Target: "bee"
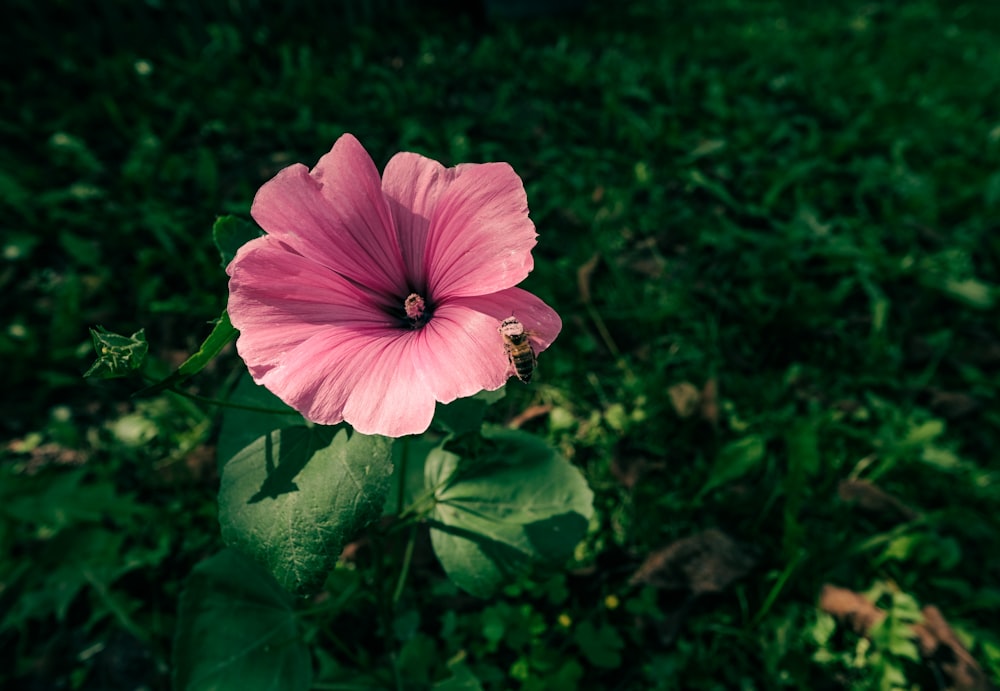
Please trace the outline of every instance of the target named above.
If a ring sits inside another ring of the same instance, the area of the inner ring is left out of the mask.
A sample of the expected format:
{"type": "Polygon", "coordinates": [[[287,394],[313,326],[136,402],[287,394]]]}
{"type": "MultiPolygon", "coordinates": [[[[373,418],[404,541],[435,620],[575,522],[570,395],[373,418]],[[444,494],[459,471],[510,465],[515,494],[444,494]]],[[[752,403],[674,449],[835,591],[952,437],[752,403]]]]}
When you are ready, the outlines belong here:
{"type": "Polygon", "coordinates": [[[498,329],[503,339],[504,350],[515,375],[522,383],[529,383],[536,365],[536,356],[531,344],[529,334],[515,317],[512,316],[503,320],[498,329]]]}

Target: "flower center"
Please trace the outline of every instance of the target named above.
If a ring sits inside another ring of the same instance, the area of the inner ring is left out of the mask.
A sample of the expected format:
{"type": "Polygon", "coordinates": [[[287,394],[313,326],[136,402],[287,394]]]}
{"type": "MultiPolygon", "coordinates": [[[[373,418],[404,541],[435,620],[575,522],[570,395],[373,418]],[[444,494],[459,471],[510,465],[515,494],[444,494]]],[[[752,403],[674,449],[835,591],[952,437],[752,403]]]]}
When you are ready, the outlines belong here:
{"type": "Polygon", "coordinates": [[[410,323],[411,328],[419,328],[426,324],[430,317],[430,313],[427,309],[423,297],[415,293],[411,293],[404,301],[404,311],[406,316],[410,323]]]}

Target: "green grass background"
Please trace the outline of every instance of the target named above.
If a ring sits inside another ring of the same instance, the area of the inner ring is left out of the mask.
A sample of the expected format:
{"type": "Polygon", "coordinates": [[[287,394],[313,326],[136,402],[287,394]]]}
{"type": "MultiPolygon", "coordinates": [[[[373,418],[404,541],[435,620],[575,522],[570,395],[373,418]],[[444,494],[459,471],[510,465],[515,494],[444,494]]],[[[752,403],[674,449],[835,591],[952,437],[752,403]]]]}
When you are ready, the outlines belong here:
{"type": "MultiPolygon", "coordinates": [[[[130,400],[133,385],[82,380],[93,355],[87,329],[97,323],[122,334],[144,329],[164,372],[197,347],[226,303],[226,282],[210,234],[218,214],[247,215],[256,187],[290,162],[314,163],[344,131],[357,135],[380,167],[398,150],[416,151],[444,162],[508,160],[523,178],[540,237],[527,287],[557,308],[566,325],[530,388],[514,386],[494,414],[504,420],[537,403],[552,408],[527,424],[580,464],[597,493],[598,513],[574,576],[543,575],[511,585],[502,598],[439,613],[456,599],[430,563],[401,612],[395,638],[346,653],[331,642],[364,616],[363,574],[337,574],[360,593],[338,618],[315,625],[321,683],[377,669],[390,653],[409,666],[414,689],[443,677],[445,661],[462,651],[486,688],[891,688],[892,668],[930,689],[943,681],[899,650],[858,656],[859,639],[844,629],[825,639],[815,601],[824,582],[864,591],[876,582],[942,610],[990,677],[1000,675],[1000,488],[998,482],[1000,347],[1000,5],[991,2],[739,0],[596,2],[562,15],[506,18],[460,2],[235,2],[13,1],[0,34],[0,159],[2,459],[0,484],[0,686],[31,689],[166,688],[177,596],[190,566],[219,548],[211,457],[215,410],[173,396],[130,400]],[[649,622],[672,610],[669,597],[625,584],[649,552],[709,527],[722,530],[756,549],[757,567],[722,593],[698,601],[669,642],[649,622]],[[838,482],[867,478],[921,515],[901,524],[838,499],[838,482]],[[718,384],[719,423],[678,416],[667,391],[676,383],[718,384]],[[634,487],[620,481],[622,469],[642,470],[634,487]]],[[[201,394],[221,393],[240,364],[230,351],[192,385],[201,394]]]]}

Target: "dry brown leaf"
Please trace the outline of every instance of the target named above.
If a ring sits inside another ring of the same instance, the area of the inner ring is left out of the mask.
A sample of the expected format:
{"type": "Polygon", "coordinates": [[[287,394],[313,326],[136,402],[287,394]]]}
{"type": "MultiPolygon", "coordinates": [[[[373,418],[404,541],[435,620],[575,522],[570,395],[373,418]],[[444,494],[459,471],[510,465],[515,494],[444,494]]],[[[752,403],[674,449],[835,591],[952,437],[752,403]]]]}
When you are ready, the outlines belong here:
{"type": "Polygon", "coordinates": [[[359,562],[362,552],[370,547],[370,540],[368,536],[364,535],[358,539],[345,544],[339,557],[339,561],[344,563],[355,564],[359,562]]]}
{"type": "Polygon", "coordinates": [[[692,383],[686,381],[675,384],[668,388],[668,395],[675,412],[682,418],[688,418],[698,414],[703,419],[713,425],[717,425],[719,416],[718,395],[718,386],[717,379],[709,378],[700,390],[692,383]]]}
{"type": "Polygon", "coordinates": [[[982,669],[966,648],[961,643],[938,608],[934,606],[926,606],[921,610],[925,621],[914,626],[922,654],[931,661],[940,665],[941,669],[952,681],[952,688],[956,691],[986,691],[991,687],[982,669]]]}
{"type": "Polygon", "coordinates": [[[37,445],[25,439],[15,439],[6,443],[2,449],[18,455],[27,455],[27,462],[23,467],[23,472],[28,475],[33,475],[52,465],[67,465],[72,466],[85,464],[90,459],[90,452],[86,450],[75,449],[52,442],[37,445]]]}
{"type": "Polygon", "coordinates": [[[876,606],[864,596],[851,590],[831,585],[826,583],[822,589],[819,601],[819,608],[837,618],[850,624],[856,633],[860,635],[866,635],[873,626],[886,617],[885,612],[876,606]]]}
{"type": "Polygon", "coordinates": [[[927,390],[931,397],[929,405],[933,411],[948,419],[956,419],[974,412],[980,408],[979,401],[966,393],[946,391],[940,389],[932,388],[927,390]]]}
{"type": "Polygon", "coordinates": [[[702,394],[695,385],[689,382],[682,382],[668,387],[668,393],[672,406],[680,418],[687,418],[692,416],[700,409],[702,394]]]}
{"type": "Polygon", "coordinates": [[[661,594],[660,601],[661,618],[651,624],[657,632],[662,644],[669,645],[674,641],[687,614],[700,595],[719,592],[751,570],[758,561],[757,550],[740,543],[718,530],[710,529],[677,541],[666,547],[650,554],[629,580],[631,585],[644,584],[674,592],[661,594]]]}
{"type": "Polygon", "coordinates": [[[514,417],[508,423],[508,428],[517,429],[530,420],[546,415],[551,411],[553,406],[550,404],[539,404],[530,406],[514,417]]]}
{"type": "Polygon", "coordinates": [[[961,349],[957,355],[958,360],[981,367],[991,367],[1000,364],[1000,341],[986,334],[981,334],[977,339],[967,346],[961,349]]]}
{"type": "Polygon", "coordinates": [[[740,543],[719,530],[710,529],[686,538],[681,539],[664,548],[651,553],[631,577],[630,584],[645,584],[660,588],[689,590],[696,595],[721,591],[731,583],[747,574],[757,564],[756,550],[740,543]]]}
{"type": "Polygon", "coordinates": [[[628,260],[627,267],[630,272],[652,279],[661,279],[665,269],[663,260],[657,257],[651,256],[634,256],[628,260]]]}
{"type": "Polygon", "coordinates": [[[838,484],[838,494],[841,500],[855,504],[863,510],[889,517],[894,520],[911,521],[917,519],[921,514],[866,480],[844,480],[838,484]]]}
{"type": "MultiPolygon", "coordinates": [[[[922,610],[924,621],[911,627],[922,655],[928,664],[939,666],[941,671],[950,679],[951,684],[947,687],[953,691],[988,691],[991,687],[981,667],[959,640],[937,607],[925,606],[922,610]]],[[[818,604],[819,608],[851,626],[858,635],[867,636],[872,627],[885,618],[886,614],[866,597],[848,589],[827,584],[823,586],[818,604]]]]}
{"type": "Polygon", "coordinates": [[[627,489],[632,489],[637,483],[643,472],[644,459],[631,457],[631,456],[623,458],[616,454],[611,460],[610,469],[616,480],[627,489]]]}
{"type": "Polygon", "coordinates": [[[844,413],[847,415],[852,415],[864,409],[863,403],[855,399],[841,399],[834,402],[831,407],[836,410],[844,413]]]}
{"type": "Polygon", "coordinates": [[[718,396],[718,380],[714,377],[707,380],[701,392],[701,400],[700,409],[701,417],[714,426],[718,424],[719,413],[718,396]]]}
{"type": "Polygon", "coordinates": [[[638,239],[627,250],[617,257],[616,262],[619,267],[633,276],[644,277],[654,280],[662,280],[668,268],[667,262],[659,252],[655,238],[638,239]]]}
{"type": "Polygon", "coordinates": [[[593,274],[597,267],[600,260],[600,255],[596,252],[592,257],[578,268],[577,272],[578,290],[582,301],[588,305],[591,301],[591,296],[590,285],[593,274]]]}
{"type": "Polygon", "coordinates": [[[618,482],[627,489],[631,490],[648,470],[656,470],[665,468],[666,464],[662,462],[654,462],[642,456],[631,454],[622,455],[618,453],[611,458],[610,470],[618,482]]]}
{"type": "Polygon", "coordinates": [[[218,467],[216,461],[216,449],[215,445],[200,444],[182,457],[174,457],[165,459],[154,465],[155,473],[150,480],[159,486],[182,486],[218,482],[218,467]]]}

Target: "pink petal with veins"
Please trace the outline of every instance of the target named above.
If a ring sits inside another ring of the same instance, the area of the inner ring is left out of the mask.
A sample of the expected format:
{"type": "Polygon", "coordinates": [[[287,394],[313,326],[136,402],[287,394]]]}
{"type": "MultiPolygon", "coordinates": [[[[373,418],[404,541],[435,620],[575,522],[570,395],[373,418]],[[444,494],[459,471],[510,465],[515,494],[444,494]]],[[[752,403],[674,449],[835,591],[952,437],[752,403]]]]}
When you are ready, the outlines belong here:
{"type": "Polygon", "coordinates": [[[394,222],[411,286],[419,290],[426,290],[424,255],[430,221],[439,197],[466,166],[446,168],[436,161],[414,153],[402,152],[392,157],[386,167],[382,179],[382,189],[394,222]]]}
{"type": "Polygon", "coordinates": [[[507,163],[469,164],[439,197],[432,216],[424,255],[429,293],[453,296],[464,295],[483,295],[514,286],[525,278],[533,267],[531,251],[536,242],[535,226],[529,218],[526,195],[520,179],[507,163]]]}
{"type": "Polygon", "coordinates": [[[382,193],[378,172],[368,155],[354,137],[344,134],[311,172],[301,163],[284,169],[261,187],[254,199],[251,211],[252,216],[269,235],[283,241],[297,252],[378,292],[394,294],[406,288],[402,271],[402,258],[390,215],[382,193]]]}

